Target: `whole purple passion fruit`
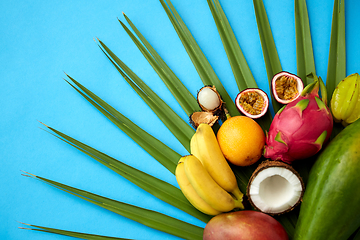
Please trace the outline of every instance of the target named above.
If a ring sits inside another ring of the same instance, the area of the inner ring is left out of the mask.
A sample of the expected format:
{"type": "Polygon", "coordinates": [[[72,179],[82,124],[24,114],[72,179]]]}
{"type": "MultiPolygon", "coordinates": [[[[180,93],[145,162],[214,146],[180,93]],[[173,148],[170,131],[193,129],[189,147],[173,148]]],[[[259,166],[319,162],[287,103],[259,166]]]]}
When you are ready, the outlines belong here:
{"type": "Polygon", "coordinates": [[[283,71],[274,76],[271,83],[273,96],[274,96],[275,100],[283,104],[287,104],[295,100],[300,96],[304,86],[302,81],[301,78],[293,74],[283,71]]]}
{"type": "Polygon", "coordinates": [[[235,103],[239,111],[246,116],[252,118],[259,118],[265,114],[267,112],[269,104],[269,100],[267,94],[263,91],[261,89],[255,88],[249,88],[240,92],[237,96],[235,100],[235,103]]]}

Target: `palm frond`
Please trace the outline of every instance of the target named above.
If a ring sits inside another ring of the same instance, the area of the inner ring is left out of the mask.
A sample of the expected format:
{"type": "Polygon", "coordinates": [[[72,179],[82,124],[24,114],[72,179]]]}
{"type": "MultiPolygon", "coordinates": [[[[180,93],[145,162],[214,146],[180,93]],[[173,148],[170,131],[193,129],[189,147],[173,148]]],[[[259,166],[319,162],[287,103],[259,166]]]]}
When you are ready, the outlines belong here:
{"type": "Polygon", "coordinates": [[[100,48],[119,72],[126,81],[147,104],[184,147],[188,151],[190,150],[189,143],[191,138],[196,131],[176,113],[147,85],[127,66],[106,46],[103,42],[99,40],[100,48]]]}
{"type": "Polygon", "coordinates": [[[218,91],[225,102],[227,108],[229,112],[232,116],[240,115],[232,99],[229,95],[218,77],[210,64],[191,33],[172,4],[170,0],[160,0],[161,3],[168,16],[168,17],[172,24],[189,56],[201,79],[204,85],[210,85],[215,86],[218,91]]]}
{"type": "MultiPolygon", "coordinates": [[[[210,9],[217,27],[220,36],[230,64],[238,87],[240,93],[243,89],[251,88],[258,88],[258,86],[243,53],[234,33],[224,11],[223,10],[219,1],[217,0],[207,0],[210,9]]],[[[263,130],[268,130],[270,126],[272,119],[271,112],[269,111],[261,118],[256,120],[261,126],[263,130]]]]}
{"type": "Polygon", "coordinates": [[[235,78],[239,91],[249,88],[258,88],[258,86],[244,56],[242,51],[239,45],[235,35],[219,1],[217,0],[207,0],[210,9],[217,27],[219,35],[221,39],[235,78]]]}
{"type": "Polygon", "coordinates": [[[297,75],[303,80],[305,85],[311,84],[312,80],[307,76],[311,73],[316,74],[315,64],[312,43],[310,27],[306,2],[305,0],[295,0],[295,31],[296,35],[297,69],[297,75]]]}
{"type": "Polygon", "coordinates": [[[194,111],[200,111],[200,109],[196,99],[175,74],[151,45],[125,14],[124,15],[126,20],[136,35],[136,37],[123,22],[119,20],[120,23],[124,29],[133,41],[140,51],[148,61],[149,63],[165,84],[175,98],[189,117],[194,111]]]}
{"type": "Polygon", "coordinates": [[[182,238],[191,239],[202,239],[203,228],[191,224],[149,209],[142,208],[108,198],[86,191],[69,186],[55,181],[28,173],[24,176],[32,177],[59,189],[103,208],[140,223],[151,228],[182,238]]]}
{"type": "Polygon", "coordinates": [[[18,227],[21,229],[36,231],[50,233],[66,236],[82,239],[93,240],[131,240],[129,239],[121,238],[106,236],[99,235],[86,233],[77,232],[64,230],[52,228],[36,225],[21,223],[27,227],[18,227]]]}
{"type": "Polygon", "coordinates": [[[326,84],[328,92],[328,102],[330,102],[331,97],[334,90],[338,83],[346,77],[346,53],[345,30],[345,0],[335,0],[333,10],[332,23],[330,43],[329,56],[327,74],[326,84]]]}
{"type": "Polygon", "coordinates": [[[51,127],[45,125],[50,131],[51,129],[53,135],[84,153],[128,180],[149,193],[161,200],[193,216],[204,222],[208,222],[211,217],[202,213],[192,206],[184,196],[180,189],[168,183],[143,172],[105,154],[51,127]]]}
{"type": "Polygon", "coordinates": [[[69,76],[68,75],[69,79],[75,84],[68,83],[82,96],[120,129],[135,141],[141,147],[157,160],[166,168],[171,172],[175,174],[175,170],[178,160],[182,156],[167,146],[159,140],[152,136],[135,124],[130,120],[99,97],[89,90],[82,85],[74,79],[69,76]]]}
{"type": "MultiPolygon", "coordinates": [[[[329,55],[327,74],[326,85],[328,95],[329,104],[334,90],[341,80],[343,80],[346,76],[346,56],[345,19],[345,0],[335,0],[334,3],[332,21],[329,55]]],[[[333,129],[332,134],[332,138],[338,134],[344,127],[340,124],[335,123],[333,129]]]]}
{"type": "MultiPolygon", "coordinates": [[[[268,19],[265,7],[262,0],[253,0],[254,7],[257,24],[261,43],[265,64],[268,78],[269,86],[271,86],[271,81],[274,75],[282,71],[282,67],[280,61],[276,47],[275,42],[273,38],[271,27],[268,19]]],[[[276,113],[281,107],[281,103],[280,105],[274,98],[271,93],[271,97],[273,108],[276,113]]]]}

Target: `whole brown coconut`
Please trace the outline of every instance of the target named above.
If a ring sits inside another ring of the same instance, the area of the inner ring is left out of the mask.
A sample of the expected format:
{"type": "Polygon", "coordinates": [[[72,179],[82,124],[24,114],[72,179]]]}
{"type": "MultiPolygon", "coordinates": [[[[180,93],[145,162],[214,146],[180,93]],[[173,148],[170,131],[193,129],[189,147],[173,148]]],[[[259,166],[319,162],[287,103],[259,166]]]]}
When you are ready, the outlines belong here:
{"type": "Polygon", "coordinates": [[[224,239],[229,240],[288,240],[288,236],[285,230],[281,224],[276,220],[272,217],[264,213],[259,212],[250,210],[241,211],[226,213],[221,214],[214,217],[208,222],[204,230],[203,239],[206,240],[220,240],[224,239]]]}

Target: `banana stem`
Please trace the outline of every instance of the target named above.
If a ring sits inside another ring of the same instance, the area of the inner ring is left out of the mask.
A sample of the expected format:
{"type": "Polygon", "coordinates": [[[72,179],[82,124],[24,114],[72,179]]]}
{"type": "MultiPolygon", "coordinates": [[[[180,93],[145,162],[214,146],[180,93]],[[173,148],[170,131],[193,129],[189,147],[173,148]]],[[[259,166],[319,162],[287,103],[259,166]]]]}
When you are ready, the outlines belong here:
{"type": "Polygon", "coordinates": [[[236,208],[237,207],[241,209],[244,209],[243,200],[243,198],[244,194],[239,190],[241,189],[237,188],[235,190],[231,192],[231,193],[234,198],[236,204],[236,208]]]}
{"type": "Polygon", "coordinates": [[[231,118],[231,116],[226,107],[222,108],[224,109],[224,111],[226,118],[227,119],[231,118]]]}
{"type": "Polygon", "coordinates": [[[241,209],[241,210],[245,209],[244,205],[243,205],[242,201],[237,200],[233,200],[235,201],[235,208],[233,209],[241,209]]]}

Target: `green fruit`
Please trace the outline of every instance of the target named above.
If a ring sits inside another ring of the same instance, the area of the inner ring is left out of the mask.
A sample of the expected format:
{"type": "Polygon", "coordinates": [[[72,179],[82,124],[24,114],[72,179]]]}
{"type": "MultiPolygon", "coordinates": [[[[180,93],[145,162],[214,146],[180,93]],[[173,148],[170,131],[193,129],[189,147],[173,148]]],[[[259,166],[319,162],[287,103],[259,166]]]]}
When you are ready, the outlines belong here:
{"type": "Polygon", "coordinates": [[[333,93],[332,98],[330,103],[331,105],[331,109],[335,122],[341,122],[345,126],[357,120],[360,116],[360,78],[359,74],[355,73],[355,74],[350,75],[341,81],[336,88],[333,93]]]}
{"type": "Polygon", "coordinates": [[[360,193],[359,189],[360,183],[360,179],[359,175],[360,169],[360,152],[359,148],[360,132],[360,120],[358,120],[348,126],[332,140],[319,156],[311,170],[300,210],[298,221],[295,229],[294,240],[324,239],[329,240],[346,240],[360,225],[360,193]]]}

